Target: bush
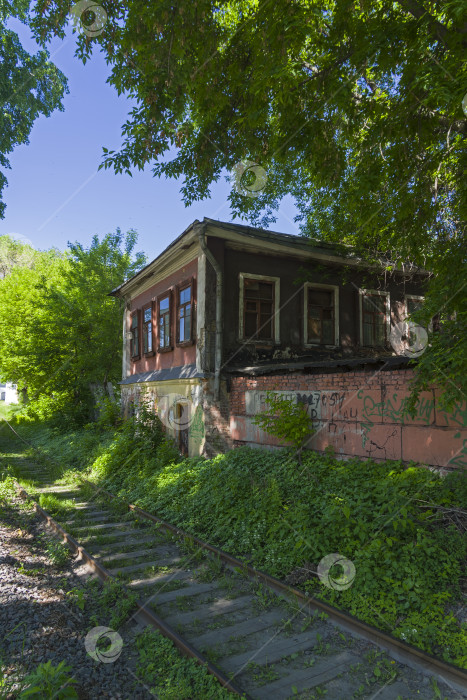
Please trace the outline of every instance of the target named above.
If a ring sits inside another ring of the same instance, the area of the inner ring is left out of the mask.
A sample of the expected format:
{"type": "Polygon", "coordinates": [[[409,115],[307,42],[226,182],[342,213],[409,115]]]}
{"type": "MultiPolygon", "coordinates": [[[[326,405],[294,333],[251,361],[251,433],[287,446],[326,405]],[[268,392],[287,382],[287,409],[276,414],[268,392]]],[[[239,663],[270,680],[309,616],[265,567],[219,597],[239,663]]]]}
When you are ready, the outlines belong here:
{"type": "Polygon", "coordinates": [[[253,418],[253,422],[268,434],[279,439],[282,445],[291,445],[295,448],[297,459],[300,465],[302,452],[314,432],[312,419],[310,418],[304,405],[300,403],[296,404],[284,397],[273,392],[267,392],[266,399],[266,407],[264,411],[253,418]]]}
{"type": "Polygon", "coordinates": [[[27,688],[21,692],[19,698],[36,698],[39,700],[46,698],[53,698],[56,700],[74,700],[78,698],[76,691],[72,685],[77,682],[68,675],[72,668],[67,666],[64,661],[60,662],[57,666],[53,666],[51,661],[39,665],[36,670],[25,678],[27,688]]]}
{"type": "Polygon", "coordinates": [[[70,557],[70,550],[65,545],[58,541],[52,540],[46,543],[46,553],[55,566],[61,568],[65,566],[69,561],[70,557]]]}

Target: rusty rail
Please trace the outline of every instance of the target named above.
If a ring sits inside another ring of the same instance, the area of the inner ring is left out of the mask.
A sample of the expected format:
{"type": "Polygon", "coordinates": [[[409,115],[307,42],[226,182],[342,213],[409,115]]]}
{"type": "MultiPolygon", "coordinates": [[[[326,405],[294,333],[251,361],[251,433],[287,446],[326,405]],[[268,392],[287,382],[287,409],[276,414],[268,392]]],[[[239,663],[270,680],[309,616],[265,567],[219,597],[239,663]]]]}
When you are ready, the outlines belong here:
{"type": "Polygon", "coordinates": [[[101,492],[111,499],[116,499],[123,503],[132,511],[143,517],[152,521],[181,538],[187,539],[219,558],[230,567],[244,571],[251,579],[259,580],[275,591],[289,598],[294,598],[301,603],[303,607],[324,612],[337,624],[347,630],[377,644],[387,650],[398,661],[411,665],[416,668],[435,672],[445,681],[455,685],[463,690],[467,690],[467,671],[442,660],[387,633],[362,621],[351,614],[334,607],[325,602],[310,596],[263,571],[258,570],[217,547],[204,542],[195,536],[155,516],[101,488],[86,479],[82,479],[84,483],[101,492]]]}
{"type": "MultiPolygon", "coordinates": [[[[142,601],[136,601],[137,609],[136,615],[141,616],[148,624],[157,629],[166,637],[170,639],[183,655],[193,659],[200,665],[205,667],[209,673],[215,677],[223,687],[235,694],[243,697],[248,700],[248,696],[231,682],[229,678],[183,638],[170,626],[150,609],[142,601]]],[[[84,561],[97,575],[103,581],[116,578],[104,567],[73,537],[62,528],[37,502],[34,497],[27,493],[24,488],[17,484],[19,495],[24,499],[32,501],[36,512],[57,534],[61,535],[72,551],[78,553],[79,559],[84,561]]]]}

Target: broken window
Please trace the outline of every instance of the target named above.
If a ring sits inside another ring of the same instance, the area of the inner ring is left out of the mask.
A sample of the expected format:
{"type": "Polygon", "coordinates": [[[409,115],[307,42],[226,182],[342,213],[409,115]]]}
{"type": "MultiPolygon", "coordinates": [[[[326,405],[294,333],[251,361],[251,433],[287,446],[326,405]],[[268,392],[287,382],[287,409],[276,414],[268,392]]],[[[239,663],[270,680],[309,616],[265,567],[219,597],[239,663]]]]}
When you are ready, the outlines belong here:
{"type": "Polygon", "coordinates": [[[170,320],[170,295],[167,295],[159,300],[159,349],[167,349],[171,347],[170,320]]]}
{"type": "Polygon", "coordinates": [[[307,312],[307,344],[312,343],[330,345],[335,345],[335,325],[334,290],[308,287],[307,312]]]}
{"type": "Polygon", "coordinates": [[[362,344],[366,346],[384,346],[387,341],[387,333],[388,317],[387,306],[389,293],[364,292],[362,296],[362,344]]]}
{"type": "Polygon", "coordinates": [[[257,339],[268,340],[273,340],[274,336],[273,312],[274,310],[274,283],[266,281],[251,279],[244,279],[244,336],[249,338],[255,335],[257,339]]]}
{"type": "Polygon", "coordinates": [[[152,305],[143,309],[143,352],[146,354],[153,352],[153,337],[152,314],[152,305]]]}

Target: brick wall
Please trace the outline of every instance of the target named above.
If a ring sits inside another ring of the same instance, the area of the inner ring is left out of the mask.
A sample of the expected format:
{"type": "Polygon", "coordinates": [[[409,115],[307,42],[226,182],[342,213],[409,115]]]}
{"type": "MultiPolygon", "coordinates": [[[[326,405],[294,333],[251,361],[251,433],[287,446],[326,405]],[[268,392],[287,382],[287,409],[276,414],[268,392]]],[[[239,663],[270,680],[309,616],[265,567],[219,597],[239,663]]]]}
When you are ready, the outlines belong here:
{"type": "Polygon", "coordinates": [[[271,375],[254,378],[236,377],[231,381],[230,404],[230,435],[234,445],[250,444],[254,445],[273,446],[279,443],[253,425],[252,418],[264,405],[264,392],[272,390],[289,393],[292,400],[303,402],[313,420],[315,432],[308,446],[320,451],[331,445],[338,455],[411,461],[448,469],[467,467],[467,405],[457,406],[450,414],[439,407],[439,390],[434,388],[421,394],[414,419],[404,415],[404,407],[409,394],[409,383],[413,376],[413,370],[376,371],[372,368],[367,370],[313,374],[292,373],[285,375],[271,375]]]}

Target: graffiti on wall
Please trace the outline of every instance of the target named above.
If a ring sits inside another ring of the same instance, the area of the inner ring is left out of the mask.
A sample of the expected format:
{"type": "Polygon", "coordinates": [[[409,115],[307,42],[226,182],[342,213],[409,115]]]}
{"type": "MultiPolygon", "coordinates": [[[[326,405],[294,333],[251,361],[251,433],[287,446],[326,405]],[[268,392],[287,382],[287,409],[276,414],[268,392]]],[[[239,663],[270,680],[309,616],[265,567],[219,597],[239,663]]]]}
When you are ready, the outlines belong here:
{"type": "Polygon", "coordinates": [[[194,413],[193,419],[190,425],[189,430],[189,438],[195,443],[199,445],[201,444],[205,434],[204,422],[203,417],[203,411],[200,404],[198,405],[194,413]]]}
{"type": "MultiPolygon", "coordinates": [[[[389,390],[383,385],[368,389],[362,389],[354,392],[325,390],[274,392],[304,405],[317,430],[312,440],[317,449],[323,449],[326,441],[342,454],[351,454],[388,459],[420,460],[426,462],[456,468],[467,466],[467,436],[460,429],[467,427],[467,411],[465,406],[458,405],[449,414],[436,406],[434,391],[426,391],[420,395],[413,414],[408,412],[409,392],[389,390]]],[[[246,396],[246,414],[252,416],[264,409],[266,391],[247,391],[246,396]]]]}

